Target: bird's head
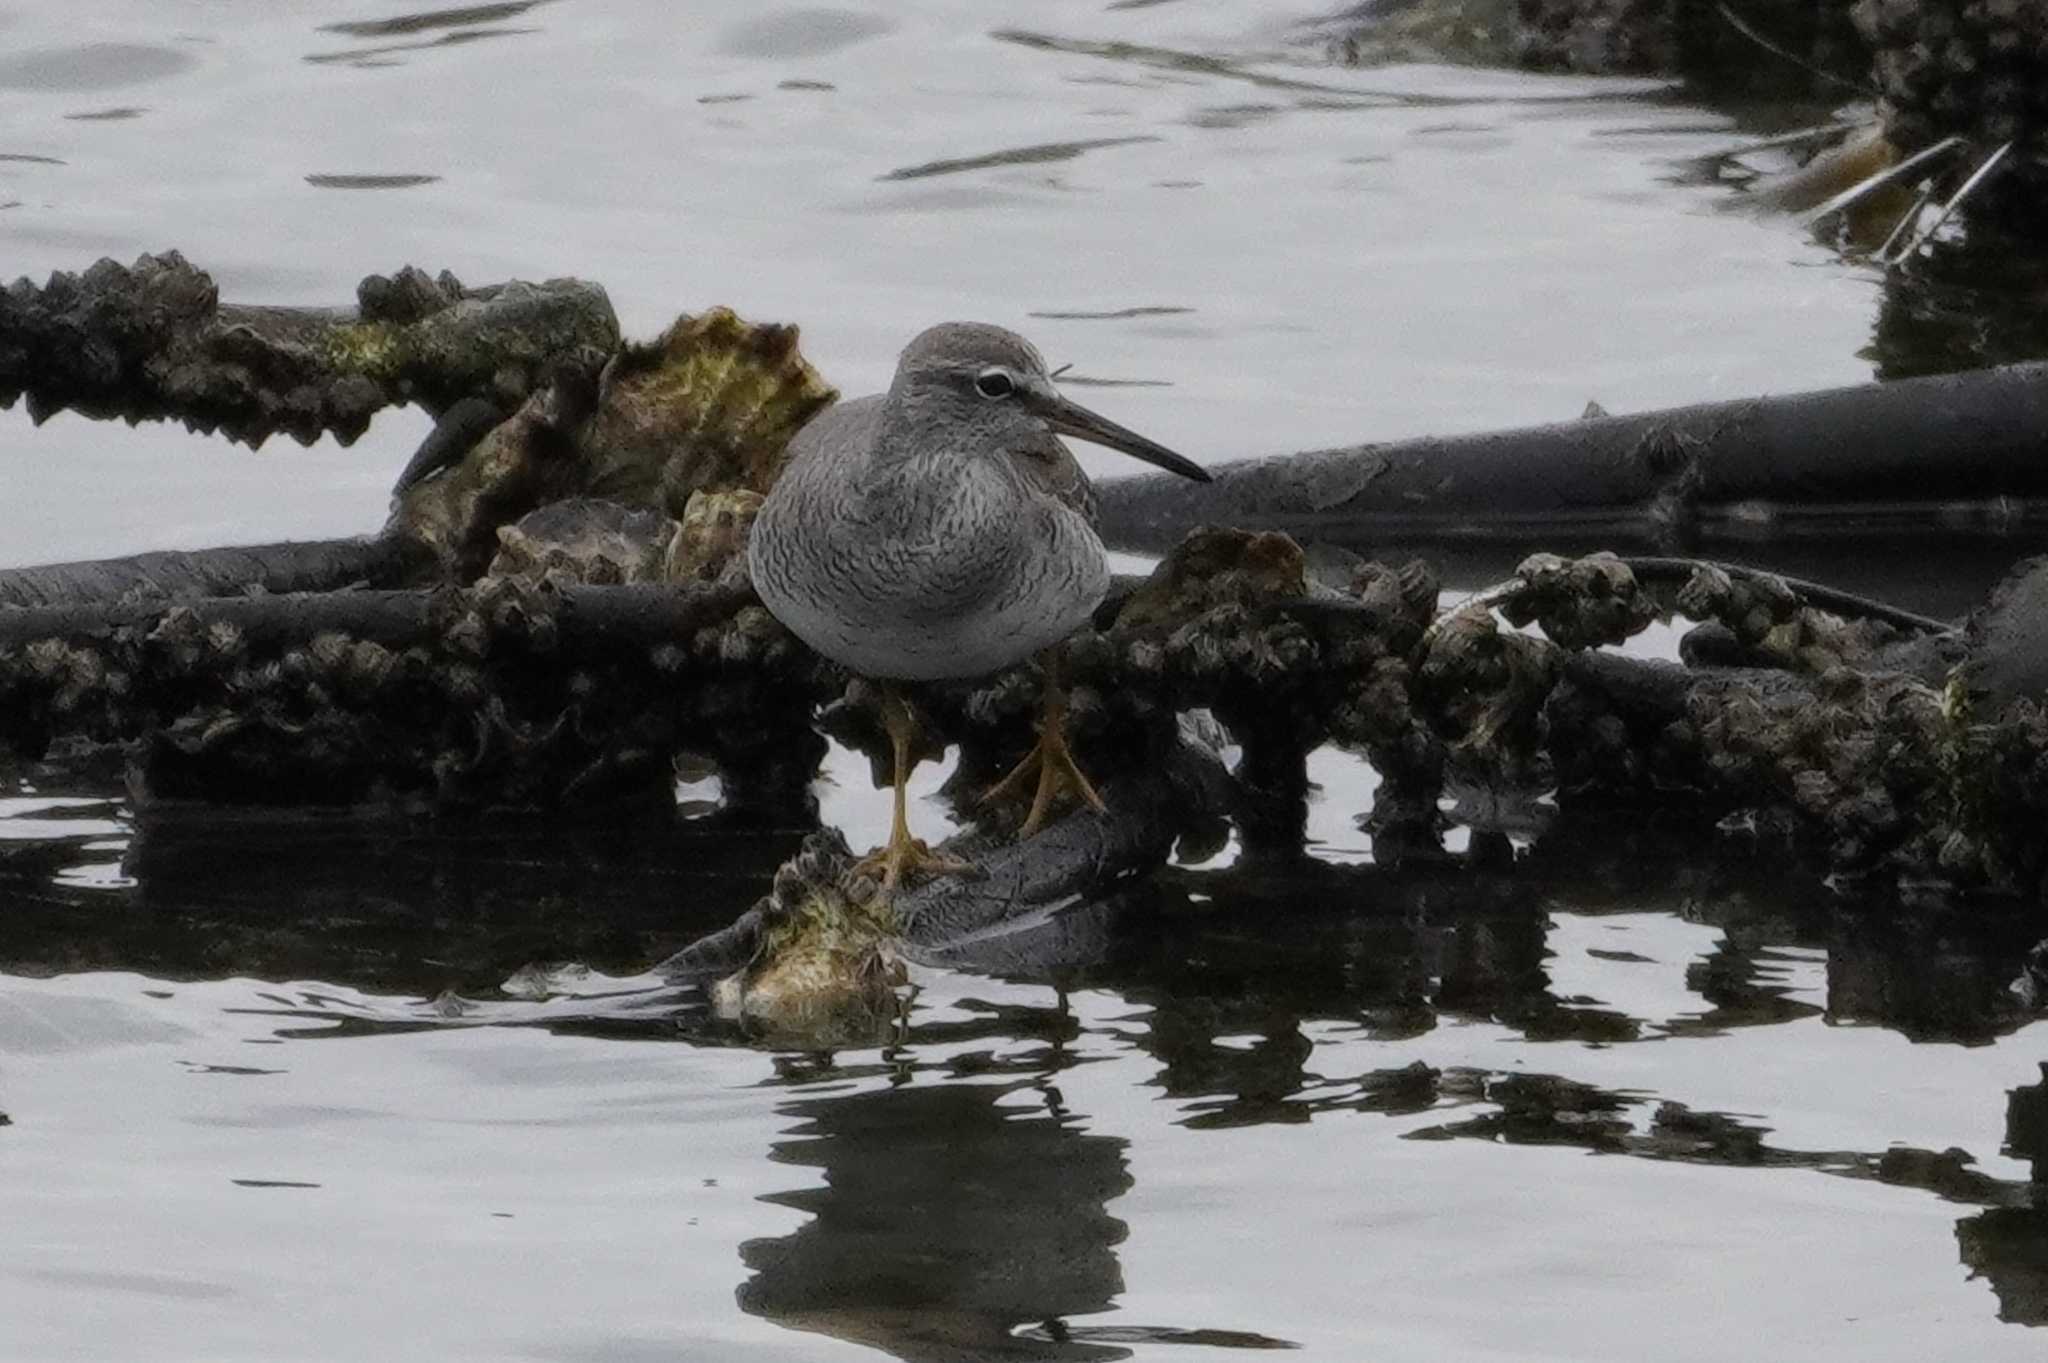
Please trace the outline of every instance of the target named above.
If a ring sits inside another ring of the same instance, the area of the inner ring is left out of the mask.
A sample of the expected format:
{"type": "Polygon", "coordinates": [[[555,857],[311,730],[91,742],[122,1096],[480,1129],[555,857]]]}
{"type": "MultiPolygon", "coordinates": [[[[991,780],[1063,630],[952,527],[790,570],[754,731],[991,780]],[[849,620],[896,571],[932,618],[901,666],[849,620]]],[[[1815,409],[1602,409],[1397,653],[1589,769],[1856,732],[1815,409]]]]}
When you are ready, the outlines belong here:
{"type": "Polygon", "coordinates": [[[1050,432],[1099,444],[1196,481],[1210,482],[1210,475],[1194,462],[1061,396],[1040,352],[1021,336],[997,326],[954,321],[931,327],[915,338],[903,351],[890,392],[890,399],[910,420],[994,443],[1009,435],[1024,449],[1050,432]]]}

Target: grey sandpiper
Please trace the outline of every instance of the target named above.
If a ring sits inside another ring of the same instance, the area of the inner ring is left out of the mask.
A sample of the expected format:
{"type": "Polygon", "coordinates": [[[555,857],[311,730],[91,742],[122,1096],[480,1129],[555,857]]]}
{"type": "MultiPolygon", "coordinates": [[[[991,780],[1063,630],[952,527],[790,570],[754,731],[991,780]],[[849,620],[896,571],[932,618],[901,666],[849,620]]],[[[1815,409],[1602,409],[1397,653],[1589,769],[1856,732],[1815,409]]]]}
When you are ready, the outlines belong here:
{"type": "Polygon", "coordinates": [[[910,836],[905,809],[914,721],[892,682],[983,676],[1042,653],[1047,674],[1038,744],[988,795],[1018,794],[1035,780],[1035,794],[1021,836],[1036,832],[1063,787],[1100,811],[1103,803],[1074,762],[1064,734],[1064,698],[1057,680],[1057,645],[1087,622],[1110,586],[1105,551],[1096,531],[1093,487],[1059,436],[1088,440],[1198,481],[1209,481],[1201,466],[1061,396],[1039,352],[1021,336],[996,326],[955,321],[927,329],[904,348],[889,392],[836,403],[801,429],[750,533],[749,564],[757,592],[772,614],[817,652],[880,683],[894,759],[894,816],[890,840],[860,864],[892,890],[910,872],[940,873],[967,869],[910,836]]]}

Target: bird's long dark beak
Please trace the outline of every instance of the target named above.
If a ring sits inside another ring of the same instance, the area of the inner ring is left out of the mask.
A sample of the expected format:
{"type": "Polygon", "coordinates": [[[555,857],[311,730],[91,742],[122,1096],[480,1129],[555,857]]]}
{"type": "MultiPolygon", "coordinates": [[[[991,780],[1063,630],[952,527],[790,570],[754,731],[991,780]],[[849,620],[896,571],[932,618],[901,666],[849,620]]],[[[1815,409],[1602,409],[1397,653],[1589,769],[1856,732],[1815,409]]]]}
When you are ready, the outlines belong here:
{"type": "Polygon", "coordinates": [[[1209,482],[1212,476],[1199,465],[1165,447],[1067,399],[1048,387],[1043,391],[1031,391],[1027,400],[1033,408],[1058,433],[1113,449],[1194,481],[1209,482]]]}

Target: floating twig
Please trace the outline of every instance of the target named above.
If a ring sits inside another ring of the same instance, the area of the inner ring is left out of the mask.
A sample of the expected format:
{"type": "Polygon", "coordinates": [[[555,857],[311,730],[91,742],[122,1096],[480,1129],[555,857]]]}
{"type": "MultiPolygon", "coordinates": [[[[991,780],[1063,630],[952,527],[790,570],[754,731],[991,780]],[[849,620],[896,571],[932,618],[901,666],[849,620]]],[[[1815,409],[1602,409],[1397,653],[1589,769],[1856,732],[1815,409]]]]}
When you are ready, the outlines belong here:
{"type": "Polygon", "coordinates": [[[1930,177],[1923,185],[1912,206],[1902,216],[1875,253],[1875,257],[1880,264],[1886,263],[1892,249],[1918,221],[1934,197],[1937,182],[1930,177]]]}
{"type": "Polygon", "coordinates": [[[1884,184],[1898,179],[1913,169],[1962,144],[1964,139],[1959,136],[1951,135],[1890,167],[1875,173],[1822,203],[1804,215],[1801,221],[1812,223],[1850,206],[1884,184]]]}
{"type": "Polygon", "coordinates": [[[1918,232],[1907,245],[1888,261],[1882,261],[1888,266],[1897,266],[1918,253],[1971,193],[1997,169],[2011,151],[2015,143],[2009,140],[1990,153],[1944,205],[1933,221],[1918,232]]]}
{"type": "Polygon", "coordinates": [[[1861,122],[1836,121],[1811,126],[1725,148],[1699,159],[1716,162],[1724,162],[1760,152],[1824,141],[1831,137],[1849,134],[1868,126],[1861,122]]]}

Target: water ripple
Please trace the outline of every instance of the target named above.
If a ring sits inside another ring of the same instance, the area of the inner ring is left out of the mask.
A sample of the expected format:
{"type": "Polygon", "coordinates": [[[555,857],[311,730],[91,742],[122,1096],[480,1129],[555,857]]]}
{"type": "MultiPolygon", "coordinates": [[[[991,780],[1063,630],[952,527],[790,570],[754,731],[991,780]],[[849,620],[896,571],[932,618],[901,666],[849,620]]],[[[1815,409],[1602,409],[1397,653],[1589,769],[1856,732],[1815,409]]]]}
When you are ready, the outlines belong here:
{"type": "Polygon", "coordinates": [[[1075,159],[1089,151],[1110,147],[1160,141],[1160,137],[1144,135],[1038,144],[967,157],[942,159],[893,170],[877,178],[882,181],[912,180],[1008,165],[1062,162],[1075,159]]]}

